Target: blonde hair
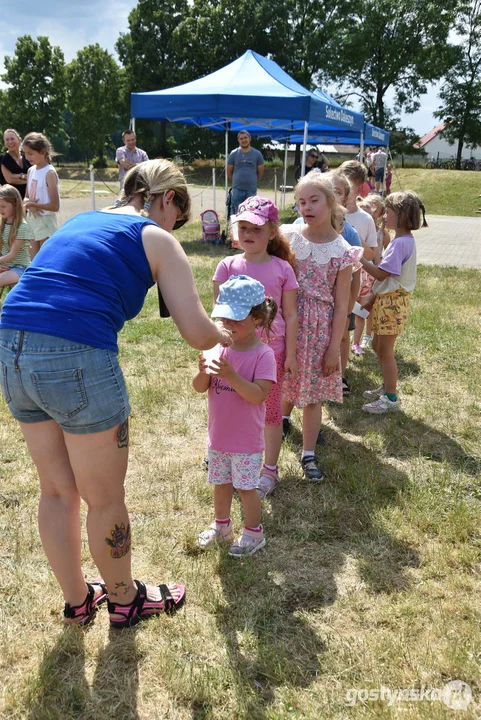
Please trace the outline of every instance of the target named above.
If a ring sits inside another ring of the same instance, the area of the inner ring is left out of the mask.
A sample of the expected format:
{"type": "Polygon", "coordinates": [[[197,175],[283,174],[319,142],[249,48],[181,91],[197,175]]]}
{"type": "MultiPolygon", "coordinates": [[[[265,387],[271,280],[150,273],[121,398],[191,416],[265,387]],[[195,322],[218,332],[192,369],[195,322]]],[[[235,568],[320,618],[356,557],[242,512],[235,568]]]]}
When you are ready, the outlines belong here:
{"type": "Polygon", "coordinates": [[[348,179],[350,183],[359,188],[367,179],[367,171],[364,165],[357,161],[346,161],[340,165],[337,172],[341,173],[343,175],[348,179]]]}
{"type": "Polygon", "coordinates": [[[26,135],[23,141],[23,147],[28,147],[33,150],[39,152],[44,152],[47,160],[50,164],[54,151],[53,147],[48,139],[43,133],[35,132],[31,132],[26,135]]]}
{"type": "MultiPolygon", "coordinates": [[[[12,221],[8,241],[10,249],[16,237],[19,226],[25,221],[25,212],[22,198],[18,190],[11,185],[7,184],[0,186],[0,199],[14,206],[14,217],[12,221]]],[[[0,235],[3,235],[6,222],[3,217],[0,226],[0,235]]]]}
{"type": "Polygon", "coordinates": [[[4,138],[6,133],[12,133],[17,136],[17,138],[21,141],[22,139],[20,135],[16,130],[11,128],[8,128],[4,131],[3,136],[4,138]]]}
{"type": "Polygon", "coordinates": [[[425,208],[421,200],[417,194],[412,191],[399,191],[389,194],[385,201],[385,207],[394,211],[397,215],[398,223],[398,227],[402,227],[408,230],[416,230],[421,227],[428,227],[425,216],[425,208]],[[421,213],[422,215],[422,224],[421,221],[421,213]]]}
{"type": "Polygon", "coordinates": [[[331,179],[333,183],[339,183],[342,189],[344,200],[348,197],[351,191],[351,185],[347,177],[343,174],[337,170],[331,171],[326,175],[331,179]]]}
{"type": "Polygon", "coordinates": [[[174,191],[175,195],[174,202],[182,213],[184,220],[189,218],[191,207],[191,200],[188,192],[186,180],[181,170],[172,162],[166,159],[159,158],[152,160],[145,161],[136,165],[127,172],[124,179],[124,184],[119,206],[124,206],[128,204],[138,195],[141,199],[144,207],[139,211],[142,216],[149,217],[148,208],[153,202],[157,196],[162,195],[170,190],[174,191]]]}
{"type": "Polygon", "coordinates": [[[373,208],[376,210],[381,210],[383,213],[385,208],[385,203],[382,198],[378,195],[372,194],[374,195],[370,195],[358,202],[358,207],[364,210],[369,212],[373,208]]]}
{"type": "Polygon", "coordinates": [[[337,201],[334,186],[330,177],[326,177],[326,175],[319,172],[312,173],[302,176],[296,185],[295,196],[297,202],[298,197],[298,193],[301,188],[307,185],[315,186],[319,191],[323,193],[331,212],[331,225],[339,234],[342,228],[345,210],[337,201]]]}

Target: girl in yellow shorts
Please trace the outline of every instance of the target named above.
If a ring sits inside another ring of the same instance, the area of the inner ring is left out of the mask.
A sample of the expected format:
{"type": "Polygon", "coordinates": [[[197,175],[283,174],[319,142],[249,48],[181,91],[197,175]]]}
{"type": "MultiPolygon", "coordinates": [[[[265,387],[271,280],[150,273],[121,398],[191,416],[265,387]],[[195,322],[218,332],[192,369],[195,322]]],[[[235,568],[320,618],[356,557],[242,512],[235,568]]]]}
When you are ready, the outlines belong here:
{"type": "Polygon", "coordinates": [[[410,313],[410,298],[416,284],[416,248],[412,231],[427,226],[424,207],[420,199],[413,191],[391,193],[385,200],[385,228],[395,231],[395,236],[389,245],[381,262],[378,266],[362,258],[361,262],[366,272],[374,278],[373,292],[363,300],[362,305],[367,308],[372,307],[373,324],[372,329],[374,337],[373,346],[379,360],[384,381],[380,387],[363,393],[363,397],[369,401],[361,409],[372,414],[381,414],[402,410],[397,391],[398,370],[394,354],[394,347],[397,337],[403,333],[410,313]]]}

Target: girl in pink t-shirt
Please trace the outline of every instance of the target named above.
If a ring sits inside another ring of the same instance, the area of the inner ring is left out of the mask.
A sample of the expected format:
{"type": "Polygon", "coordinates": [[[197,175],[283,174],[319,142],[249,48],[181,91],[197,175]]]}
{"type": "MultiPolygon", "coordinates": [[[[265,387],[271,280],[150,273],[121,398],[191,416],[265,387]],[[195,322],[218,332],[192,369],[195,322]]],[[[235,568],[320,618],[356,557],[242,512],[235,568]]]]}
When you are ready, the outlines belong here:
{"type": "Polygon", "coordinates": [[[272,385],[276,380],[276,364],[273,350],[258,338],[256,330],[263,327],[269,334],[277,309],[275,301],[266,297],[263,284],[244,275],[230,277],[221,289],[211,317],[222,318],[223,325],[232,332],[232,346],[219,349],[218,359],[211,360],[209,366],[203,354],[199,354],[199,370],[192,383],[197,392],[208,392],[209,419],[208,424],[208,482],[214,485],[214,502],[215,518],[213,524],[199,535],[199,547],[206,548],[220,541],[233,541],[233,532],[230,514],[234,486],[238,491],[244,508],[245,524],[242,534],[230,547],[229,554],[234,557],[249,556],[266,545],[261,519],[261,500],[257,488],[264,447],[265,401],[272,385]]]}
{"type": "Polygon", "coordinates": [[[258,492],[262,498],[272,494],[279,482],[278,462],[282,441],[281,391],[285,373],[297,378],[296,344],[297,340],[297,282],[294,271],[296,261],[289,244],[279,230],[278,224],[279,220],[278,210],[274,203],[266,198],[255,196],[247,199],[239,205],[238,212],[233,220],[238,226],[239,245],[244,252],[224,259],[218,265],[214,275],[214,302],[217,298],[221,285],[232,275],[246,275],[262,283],[266,294],[274,299],[278,307],[269,340],[261,327],[257,333],[261,340],[268,342],[276,357],[277,381],[272,387],[266,400],[265,449],[265,460],[260,473],[258,492]]]}

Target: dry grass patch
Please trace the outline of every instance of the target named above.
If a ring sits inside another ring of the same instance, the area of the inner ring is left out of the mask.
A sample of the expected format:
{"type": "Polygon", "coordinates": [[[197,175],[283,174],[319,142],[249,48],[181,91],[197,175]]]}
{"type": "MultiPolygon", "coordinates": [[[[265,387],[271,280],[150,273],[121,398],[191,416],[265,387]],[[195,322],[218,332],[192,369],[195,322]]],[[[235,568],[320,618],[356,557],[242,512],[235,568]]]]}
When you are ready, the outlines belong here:
{"type": "MultiPolygon", "coordinates": [[[[61,596],[41,550],[36,525],[37,481],[24,444],[4,404],[0,405],[1,612],[0,633],[0,666],[3,682],[0,713],[5,718],[57,719],[108,716],[143,719],[301,719],[478,717],[480,712],[480,468],[480,338],[479,313],[481,294],[478,272],[422,267],[407,335],[399,342],[400,384],[406,413],[393,417],[367,417],[360,411],[362,390],[379,385],[380,375],[372,354],[352,360],[348,374],[355,393],[341,406],[329,405],[324,416],[325,445],[318,450],[328,479],[321,487],[308,486],[300,474],[300,414],[294,414],[294,429],[281,454],[282,483],[275,496],[265,504],[266,550],[238,563],[221,548],[201,555],[195,537],[212,519],[212,496],[202,464],[205,450],[206,400],[190,388],[197,354],[184,345],[170,321],[158,321],[155,291],[150,294],[140,317],[126,326],[120,338],[121,358],[132,401],[131,458],[126,487],[133,528],[135,576],[160,581],[175,579],[188,585],[187,606],[174,617],[155,619],[134,631],[110,632],[104,609],[87,632],[60,626],[61,596]],[[441,688],[454,678],[470,683],[474,699],[466,713],[452,713],[442,701],[407,702],[359,701],[350,707],[351,690],[390,688],[441,688]]],[[[211,277],[225,250],[192,243],[196,228],[185,232],[185,242],[206,307],[211,307],[211,277]]],[[[94,573],[84,535],[85,575],[94,573]]],[[[232,513],[236,527],[241,526],[241,508],[235,500],[232,513]]]]}

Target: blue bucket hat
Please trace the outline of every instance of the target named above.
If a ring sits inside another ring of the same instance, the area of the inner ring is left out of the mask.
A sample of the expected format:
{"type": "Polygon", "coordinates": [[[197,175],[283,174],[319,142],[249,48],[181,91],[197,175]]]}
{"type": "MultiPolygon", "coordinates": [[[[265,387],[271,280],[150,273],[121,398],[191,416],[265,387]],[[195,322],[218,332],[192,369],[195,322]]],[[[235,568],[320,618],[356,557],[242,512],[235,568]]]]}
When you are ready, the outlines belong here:
{"type": "Polygon", "coordinates": [[[213,310],[211,314],[212,318],[224,318],[239,321],[245,319],[254,307],[261,304],[266,299],[265,295],[264,286],[258,281],[244,275],[235,276],[231,275],[228,280],[220,286],[220,292],[213,310]]]}

